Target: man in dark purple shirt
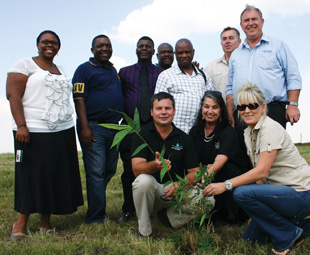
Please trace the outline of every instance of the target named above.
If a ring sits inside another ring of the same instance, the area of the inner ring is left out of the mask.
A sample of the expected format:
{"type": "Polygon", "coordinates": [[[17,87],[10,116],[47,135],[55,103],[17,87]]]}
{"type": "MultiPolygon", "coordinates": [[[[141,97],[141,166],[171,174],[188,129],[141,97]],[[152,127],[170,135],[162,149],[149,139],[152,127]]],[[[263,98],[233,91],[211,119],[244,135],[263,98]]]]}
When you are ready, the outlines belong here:
{"type": "MultiPolygon", "coordinates": [[[[137,108],[140,114],[141,126],[152,120],[150,115],[145,118],[141,118],[141,110],[143,103],[141,99],[142,94],[146,92],[142,90],[143,81],[143,71],[146,75],[148,84],[148,96],[149,100],[153,96],[157,79],[162,69],[152,64],[152,58],[155,52],[154,47],[154,43],[152,39],[146,36],[144,36],[138,39],[136,52],[138,59],[138,63],[120,69],[119,74],[121,81],[124,100],[124,112],[133,118],[135,109],[137,108]]],[[[119,220],[121,222],[130,218],[130,217],[135,211],[132,194],[132,183],[135,178],[132,171],[131,164],[131,155],[130,151],[131,145],[131,135],[127,135],[120,145],[119,149],[123,165],[124,171],[121,178],[122,180],[124,199],[124,203],[122,208],[123,212],[119,220]]],[[[149,113],[149,107],[147,112],[149,113]]]]}

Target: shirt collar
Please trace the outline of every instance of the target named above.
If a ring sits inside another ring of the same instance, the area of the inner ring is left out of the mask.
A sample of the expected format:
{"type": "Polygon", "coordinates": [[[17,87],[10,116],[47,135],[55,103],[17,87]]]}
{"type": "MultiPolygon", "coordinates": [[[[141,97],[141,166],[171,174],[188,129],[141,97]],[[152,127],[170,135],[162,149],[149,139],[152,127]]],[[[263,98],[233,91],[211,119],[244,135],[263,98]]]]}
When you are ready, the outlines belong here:
{"type": "MultiPolygon", "coordinates": [[[[177,65],[177,73],[188,74],[186,72],[179,67],[179,65],[177,65]]],[[[199,74],[199,72],[195,65],[193,63],[191,64],[195,73],[195,75],[199,74]]]]}
{"type": "MultiPolygon", "coordinates": [[[[268,43],[270,42],[270,38],[267,36],[263,34],[262,37],[258,43],[255,47],[259,45],[263,42],[264,43],[268,43]]],[[[246,38],[245,38],[242,44],[242,48],[246,47],[249,48],[249,46],[246,38]]]]}
{"type": "Polygon", "coordinates": [[[223,63],[227,65],[228,65],[227,60],[226,62],[225,54],[222,56],[223,57],[218,60],[219,63],[223,63]]]}
{"type": "Polygon", "coordinates": [[[253,129],[253,132],[255,130],[259,130],[264,122],[266,118],[266,116],[262,116],[257,123],[253,129]]]}
{"type": "MultiPolygon", "coordinates": [[[[145,65],[143,65],[140,63],[138,61],[136,65],[139,70],[140,72],[144,66],[145,65]]],[[[153,65],[151,61],[150,63],[145,66],[147,70],[151,70],[150,69],[153,65]]]]}
{"type": "MultiPolygon", "coordinates": [[[[101,66],[106,67],[97,61],[92,57],[90,58],[89,59],[90,64],[91,64],[96,67],[97,67],[101,66]]],[[[109,62],[109,67],[113,66],[113,65],[109,60],[108,64],[109,62]]]]}
{"type": "MultiPolygon", "coordinates": [[[[173,128],[171,132],[168,136],[167,138],[172,136],[180,134],[180,132],[178,128],[177,129],[173,122],[172,121],[172,124],[173,128]]],[[[157,133],[158,136],[161,137],[157,130],[155,126],[154,121],[152,121],[152,123],[150,127],[150,130],[153,132],[157,133]]]]}

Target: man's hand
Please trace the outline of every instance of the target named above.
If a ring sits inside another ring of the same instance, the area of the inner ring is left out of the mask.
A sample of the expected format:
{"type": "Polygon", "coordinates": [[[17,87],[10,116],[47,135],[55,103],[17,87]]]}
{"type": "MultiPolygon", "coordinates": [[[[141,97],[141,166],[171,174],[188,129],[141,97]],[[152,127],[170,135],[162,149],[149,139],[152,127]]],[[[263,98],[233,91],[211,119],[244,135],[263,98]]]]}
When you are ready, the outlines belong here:
{"type": "MultiPolygon", "coordinates": [[[[198,61],[194,61],[192,62],[195,67],[199,69],[200,67],[200,63],[196,62],[198,61]]],[[[203,70],[203,67],[201,67],[201,70],[203,70]]]]}
{"type": "MultiPolygon", "coordinates": [[[[148,161],[144,158],[138,157],[133,157],[131,161],[132,163],[132,169],[135,176],[136,177],[140,175],[141,174],[151,174],[151,175],[159,171],[161,171],[164,166],[163,165],[162,161],[161,161],[159,152],[155,152],[155,159],[151,161],[147,162],[148,161]]],[[[168,172],[171,168],[171,164],[170,160],[165,160],[167,164],[168,168],[168,172]]]]}
{"type": "Polygon", "coordinates": [[[231,94],[226,96],[226,104],[228,116],[231,122],[231,126],[234,127],[235,127],[234,114],[233,116],[234,107],[233,94],[232,96],[231,94]]]}
{"type": "Polygon", "coordinates": [[[300,118],[300,112],[298,107],[296,106],[291,105],[287,105],[286,114],[286,118],[291,124],[292,126],[293,124],[298,122],[300,118]]]}
{"type": "MultiPolygon", "coordinates": [[[[159,152],[155,152],[155,158],[154,162],[156,166],[158,169],[162,169],[164,167],[162,161],[161,161],[159,152]]],[[[167,172],[168,171],[172,170],[171,169],[171,161],[166,159],[165,160],[167,164],[168,168],[167,172]]]]}
{"type": "Polygon", "coordinates": [[[90,128],[88,127],[84,127],[86,128],[82,128],[80,133],[80,137],[82,145],[85,149],[91,149],[91,144],[92,140],[94,142],[96,141],[90,128]]]}
{"type": "Polygon", "coordinates": [[[166,195],[165,198],[173,197],[173,195],[176,191],[174,190],[180,185],[177,183],[173,183],[172,185],[168,187],[165,191],[166,195]]]}

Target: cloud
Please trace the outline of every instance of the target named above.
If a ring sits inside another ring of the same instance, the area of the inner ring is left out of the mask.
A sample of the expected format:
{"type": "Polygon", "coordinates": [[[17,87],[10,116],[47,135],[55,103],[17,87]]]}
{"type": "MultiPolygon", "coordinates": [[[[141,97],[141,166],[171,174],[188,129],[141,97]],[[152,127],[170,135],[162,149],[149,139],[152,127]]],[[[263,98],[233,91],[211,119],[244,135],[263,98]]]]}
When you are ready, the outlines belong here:
{"type": "Polygon", "coordinates": [[[264,14],[268,15],[271,13],[276,13],[281,14],[284,16],[290,16],[301,15],[305,14],[310,13],[310,1],[308,0],[297,0],[293,1],[289,0],[272,0],[274,1],[266,0],[254,0],[252,4],[250,5],[254,5],[259,8],[260,8],[264,16],[264,14]]]}
{"type": "Polygon", "coordinates": [[[9,114],[9,116],[11,116],[10,112],[10,108],[9,103],[7,100],[1,99],[0,100],[0,116],[4,115],[4,116],[9,114]]]}
{"type": "MultiPolygon", "coordinates": [[[[193,34],[203,34],[216,32],[227,26],[239,26],[239,16],[245,5],[244,0],[220,0],[216,1],[204,0],[194,0],[190,1],[186,0],[156,0],[151,4],[139,9],[135,10],[128,15],[117,27],[113,27],[111,32],[109,33],[111,38],[132,43],[137,41],[141,35],[149,35],[156,41],[171,41],[183,37],[188,37],[193,34]]],[[[298,0],[294,1],[288,0],[252,0],[250,4],[259,7],[266,17],[271,13],[278,13],[284,15],[300,15],[310,12],[310,0],[298,0]]]]}
{"type": "Polygon", "coordinates": [[[119,69],[125,66],[128,66],[129,64],[126,60],[121,57],[112,55],[111,60],[110,58],[111,64],[112,62],[117,71],[119,71],[119,69]]]}

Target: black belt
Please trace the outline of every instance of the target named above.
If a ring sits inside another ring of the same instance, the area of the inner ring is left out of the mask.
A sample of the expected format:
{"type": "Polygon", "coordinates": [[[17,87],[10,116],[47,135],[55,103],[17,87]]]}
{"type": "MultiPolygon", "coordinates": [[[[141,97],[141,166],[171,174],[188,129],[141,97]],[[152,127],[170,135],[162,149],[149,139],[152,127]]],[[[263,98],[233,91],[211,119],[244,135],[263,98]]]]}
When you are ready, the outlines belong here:
{"type": "Polygon", "coordinates": [[[281,101],[274,101],[267,104],[268,105],[276,104],[283,105],[287,105],[287,104],[286,100],[285,102],[281,101]]]}

